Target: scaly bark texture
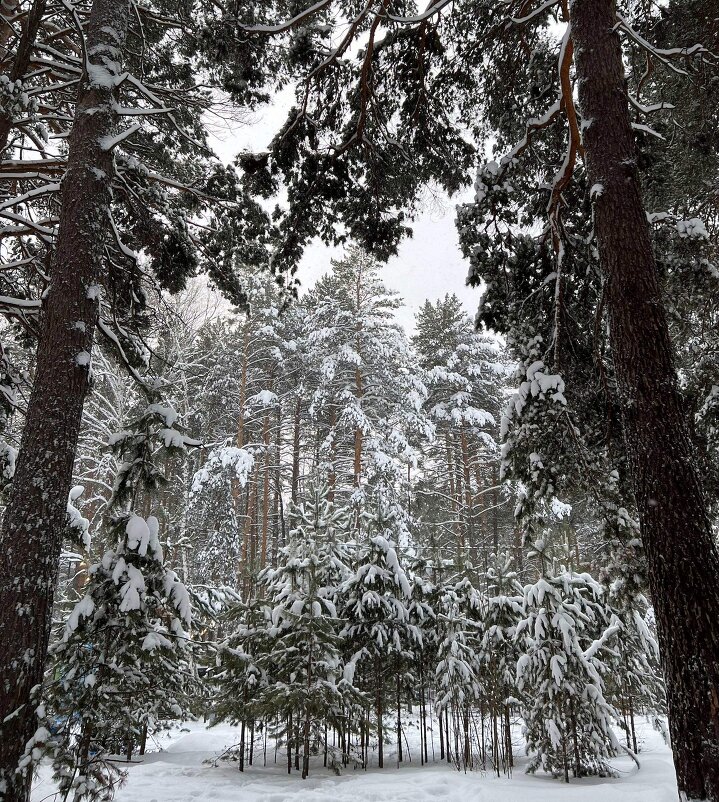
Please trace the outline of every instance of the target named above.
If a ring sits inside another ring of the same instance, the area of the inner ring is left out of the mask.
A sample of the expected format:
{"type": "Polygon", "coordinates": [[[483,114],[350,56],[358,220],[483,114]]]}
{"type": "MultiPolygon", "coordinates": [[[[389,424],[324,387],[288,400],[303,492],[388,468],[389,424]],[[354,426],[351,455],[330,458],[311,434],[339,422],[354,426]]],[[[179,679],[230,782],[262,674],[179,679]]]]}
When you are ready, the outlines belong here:
{"type": "Polygon", "coordinates": [[[88,63],[79,88],[74,124],[69,141],[68,168],[62,185],[62,206],[49,292],[45,300],[35,379],[14,480],[0,539],[0,630],[4,636],[0,656],[0,797],[6,802],[27,802],[30,788],[29,770],[18,771],[18,765],[36,726],[32,688],[41,684],[48,643],[58,563],[66,521],[66,507],[82,411],[89,383],[89,360],[99,309],[105,242],[108,229],[113,156],[106,146],[118,123],[113,98],[125,41],[129,8],[129,0],[94,0],[87,30],[88,63]]]}
{"type": "Polygon", "coordinates": [[[676,383],[671,346],[646,214],[642,201],[637,170],[637,149],[631,125],[620,41],[615,29],[615,0],[573,0],[571,14],[588,175],[595,197],[595,224],[609,316],[611,350],[615,366],[628,456],[639,513],[667,683],[670,729],[681,798],[719,802],[719,556],[713,538],[676,383]]]}

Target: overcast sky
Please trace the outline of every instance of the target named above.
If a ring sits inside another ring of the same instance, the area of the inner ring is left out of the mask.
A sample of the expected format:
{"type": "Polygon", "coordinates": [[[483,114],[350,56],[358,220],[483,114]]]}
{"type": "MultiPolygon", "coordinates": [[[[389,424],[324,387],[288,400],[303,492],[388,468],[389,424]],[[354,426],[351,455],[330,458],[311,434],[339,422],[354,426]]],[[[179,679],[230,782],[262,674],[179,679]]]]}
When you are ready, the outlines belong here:
{"type": "MultiPolygon", "coordinates": [[[[478,306],[479,290],[466,287],[467,263],[461,258],[455,226],[455,202],[470,198],[469,194],[459,199],[440,198],[426,202],[425,209],[413,226],[414,237],[401,243],[398,256],[390,260],[384,270],[384,279],[387,285],[401,294],[407,307],[398,313],[398,319],[408,331],[412,331],[415,312],[427,298],[434,300],[449,292],[460,296],[469,315],[473,318],[478,306]]],[[[215,135],[213,144],[223,161],[230,162],[239,151],[246,150],[260,151],[267,147],[284,118],[287,104],[282,97],[278,103],[254,115],[245,122],[212,125],[215,135]]],[[[327,248],[317,241],[309,247],[300,267],[299,278],[303,286],[310,287],[329,269],[331,259],[341,255],[341,250],[327,248]]]]}

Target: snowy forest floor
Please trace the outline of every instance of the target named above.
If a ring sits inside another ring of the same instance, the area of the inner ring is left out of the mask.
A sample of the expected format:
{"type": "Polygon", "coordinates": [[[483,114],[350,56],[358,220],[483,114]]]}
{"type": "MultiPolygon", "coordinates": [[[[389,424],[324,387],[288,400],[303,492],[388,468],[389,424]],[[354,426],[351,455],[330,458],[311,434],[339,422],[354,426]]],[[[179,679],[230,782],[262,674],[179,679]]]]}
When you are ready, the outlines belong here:
{"type": "MultiPolygon", "coordinates": [[[[115,802],[188,802],[196,800],[213,800],[217,802],[421,802],[428,799],[437,802],[610,802],[675,802],[678,796],[670,752],[659,734],[641,720],[638,731],[641,743],[639,771],[629,758],[617,758],[613,763],[617,777],[572,779],[568,785],[546,775],[528,775],[524,773],[525,760],[518,756],[514,776],[498,778],[490,773],[477,771],[465,774],[438,760],[422,767],[414,760],[396,768],[396,755],[388,747],[385,769],[370,768],[366,771],[348,766],[340,777],[322,766],[322,758],[316,758],[308,779],[303,781],[298,771],[287,775],[284,752],[278,753],[278,764],[274,765],[274,749],[268,749],[268,765],[263,767],[261,750],[253,766],[240,773],[236,762],[222,762],[216,767],[211,761],[239,740],[239,728],[221,725],[209,729],[200,722],[185,725],[184,731],[175,730],[161,739],[161,751],[149,752],[140,763],[129,765],[127,783],[116,795],[115,802]]],[[[33,790],[32,802],[51,802],[54,790],[49,766],[42,766],[33,790]]]]}

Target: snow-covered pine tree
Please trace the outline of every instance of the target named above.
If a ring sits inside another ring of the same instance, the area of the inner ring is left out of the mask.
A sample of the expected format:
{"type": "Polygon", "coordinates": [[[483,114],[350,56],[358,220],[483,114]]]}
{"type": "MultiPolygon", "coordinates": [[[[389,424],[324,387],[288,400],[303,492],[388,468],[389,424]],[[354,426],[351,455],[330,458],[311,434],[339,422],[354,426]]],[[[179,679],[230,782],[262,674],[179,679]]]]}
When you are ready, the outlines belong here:
{"type": "Polygon", "coordinates": [[[188,715],[195,679],[187,646],[191,607],[185,588],[173,572],[164,565],[157,518],[133,515],[126,519],[117,550],[106,552],[101,562],[90,568],[84,595],[71,612],[58,641],[50,648],[51,667],[43,698],[50,734],[46,744],[63,799],[86,800],[106,799],[114,772],[107,760],[108,754],[123,754],[130,760],[135,749],[144,750],[145,737],[162,719],[176,719],[188,715]]]}
{"type": "MultiPolygon", "coordinates": [[[[479,649],[482,635],[482,616],[486,601],[466,575],[453,579],[438,588],[438,600],[436,606],[436,629],[435,706],[438,714],[441,737],[440,742],[448,762],[453,762],[457,768],[466,770],[473,767],[476,755],[472,748],[473,739],[471,734],[473,714],[484,696],[481,680],[481,653],[479,649]]],[[[478,744],[480,753],[483,745],[478,744]]]]}
{"type": "Polygon", "coordinates": [[[417,331],[412,340],[418,355],[428,393],[424,408],[436,431],[436,436],[425,448],[418,499],[426,532],[437,549],[446,551],[444,555],[484,565],[490,552],[498,548],[501,505],[498,478],[498,423],[502,400],[502,388],[507,376],[499,343],[488,335],[477,331],[456,295],[447,295],[435,302],[426,301],[416,316],[417,331]]]}
{"type": "Polygon", "coordinates": [[[404,530],[393,506],[385,501],[380,493],[376,499],[377,506],[370,512],[366,510],[362,515],[362,524],[369,532],[369,540],[361,549],[355,561],[353,573],[342,586],[342,615],[347,621],[342,633],[351,654],[349,665],[358,687],[366,693],[374,707],[378,748],[378,760],[380,768],[384,766],[384,717],[388,707],[394,706],[397,714],[398,760],[402,757],[401,739],[402,735],[401,708],[405,690],[403,684],[406,666],[415,661],[415,652],[422,643],[421,628],[411,619],[409,607],[412,595],[412,586],[400,562],[394,538],[404,530]]]}
{"type": "Polygon", "coordinates": [[[314,504],[293,510],[293,526],[287,546],[280,550],[277,568],[268,568],[260,574],[261,593],[269,611],[267,650],[261,660],[268,678],[257,697],[257,711],[276,735],[284,738],[288,746],[288,767],[291,766],[290,744],[294,739],[297,758],[301,752],[303,780],[308,776],[312,750],[323,749],[326,765],[330,748],[327,738],[328,728],[334,728],[348,736],[350,724],[358,719],[357,710],[363,708],[361,696],[343,673],[341,642],[342,625],[335,604],[338,582],[347,571],[340,558],[336,540],[335,527],[345,527],[347,518],[327,500],[328,490],[322,487],[314,492],[314,504]]]}
{"type": "Polygon", "coordinates": [[[651,609],[647,601],[639,591],[631,592],[618,580],[609,587],[608,599],[614,623],[619,627],[618,634],[607,662],[610,668],[606,681],[608,699],[620,715],[619,721],[625,733],[627,747],[636,753],[640,746],[636,735],[635,718],[641,713],[658,720],[666,715],[666,696],[664,678],[661,670],[658,643],[647,621],[651,609]]]}
{"type": "Polygon", "coordinates": [[[217,644],[207,678],[212,691],[212,724],[227,722],[240,725],[240,740],[237,754],[240,771],[244,771],[245,763],[248,725],[252,733],[254,722],[263,716],[259,709],[260,692],[268,683],[266,655],[271,651],[270,635],[268,631],[269,610],[262,600],[238,601],[221,617],[221,625],[230,630],[229,634],[217,644]]]}
{"type": "MultiPolygon", "coordinates": [[[[569,782],[570,771],[576,778],[594,773],[605,777],[611,770],[607,761],[619,752],[620,746],[612,728],[617,713],[605,697],[603,676],[609,663],[604,654],[608,642],[619,630],[619,625],[611,621],[602,586],[586,574],[577,574],[563,569],[555,574],[542,575],[535,583],[524,586],[522,616],[515,631],[521,653],[517,666],[517,685],[521,698],[527,752],[530,756],[528,771],[533,772],[540,768],[569,782]]],[[[538,553],[544,548],[541,542],[535,545],[538,553]]]]}
{"type": "Polygon", "coordinates": [[[423,766],[429,759],[428,736],[427,738],[428,721],[431,728],[431,711],[428,711],[434,684],[433,674],[436,657],[436,640],[437,626],[435,606],[437,590],[432,579],[432,565],[420,555],[416,555],[408,561],[407,573],[412,591],[408,604],[410,621],[417,629],[421,635],[421,640],[413,650],[413,660],[408,668],[407,691],[409,701],[418,705],[420,742],[420,762],[423,766]]]}
{"type": "Polygon", "coordinates": [[[481,664],[480,676],[490,723],[489,751],[493,769],[498,775],[502,772],[509,774],[513,767],[513,750],[511,726],[512,711],[518,707],[517,675],[516,667],[520,654],[520,648],[515,637],[518,624],[522,617],[522,588],[512,567],[512,561],[506,553],[490,555],[489,566],[483,577],[486,587],[486,596],[482,625],[481,640],[478,648],[481,664]]]}
{"type": "Polygon", "coordinates": [[[322,437],[319,456],[326,470],[331,491],[351,496],[356,510],[354,524],[358,529],[360,512],[374,486],[386,482],[401,484],[418,457],[417,442],[431,434],[432,428],[422,409],[427,390],[413,366],[415,359],[404,332],[394,319],[394,312],[400,305],[400,298],[382,281],[380,265],[359,248],[351,247],[344,259],[333,261],[331,272],[320,279],[305,301],[308,312],[306,341],[308,355],[317,367],[316,384],[312,393],[310,412],[322,437]]]}
{"type": "MultiPolygon", "coordinates": [[[[55,776],[64,800],[103,800],[111,798],[117,773],[108,760],[109,754],[124,754],[129,762],[135,749],[144,750],[146,735],[163,720],[188,717],[197,687],[188,634],[191,621],[191,603],[184,585],[164,561],[157,516],[140,517],[131,510],[141,497],[146,508],[163,477],[157,463],[160,456],[183,451],[194,443],[177,428],[175,411],[157,402],[149,404],[131,429],[115,436],[112,443],[122,459],[109,509],[109,527],[117,545],[89,569],[83,597],[75,604],[51,649],[51,661],[44,688],[40,727],[30,747],[38,748],[41,742],[52,759],[55,776]]],[[[68,508],[71,527],[79,531],[85,529],[72,506],[68,508]]],[[[39,754],[28,750],[28,759],[39,754]]]]}
{"type": "MultiPolygon", "coordinates": [[[[204,3],[151,3],[146,14],[132,15],[131,3],[99,0],[76,3],[58,13],[43,1],[13,4],[1,60],[0,145],[8,162],[20,171],[10,183],[5,170],[0,191],[8,204],[3,211],[3,291],[2,314],[25,323],[27,335],[38,340],[37,360],[14,481],[0,534],[0,614],[7,645],[0,658],[7,684],[0,687],[0,781],[12,802],[27,802],[30,777],[16,771],[21,753],[34,728],[29,701],[31,690],[42,681],[64,525],[64,506],[70,486],[84,400],[90,389],[90,362],[96,328],[132,374],[142,359],[144,337],[163,291],[177,292],[202,264],[216,285],[237,303],[242,294],[231,260],[239,253],[256,265],[264,263],[262,242],[269,228],[247,224],[250,206],[267,222],[258,205],[242,203],[236,172],[212,157],[202,119],[212,99],[207,82],[219,87],[233,71],[225,49],[220,57],[215,44],[203,36],[214,15],[204,3]],[[34,157],[53,164],[52,175],[37,171],[34,157]],[[49,47],[48,70],[36,66],[49,47]],[[32,622],[17,610],[32,609],[32,622]],[[134,122],[124,126],[125,114],[134,122]]],[[[226,87],[240,103],[249,95],[230,79],[226,87]]]]}
{"type": "Polygon", "coordinates": [[[321,593],[336,605],[339,603],[342,585],[351,573],[350,565],[351,559],[347,537],[351,529],[350,508],[331,500],[329,487],[325,482],[317,481],[310,484],[303,494],[304,498],[300,504],[291,504],[289,511],[290,537],[303,537],[312,540],[326,562],[322,568],[322,578],[325,583],[321,593]]]}

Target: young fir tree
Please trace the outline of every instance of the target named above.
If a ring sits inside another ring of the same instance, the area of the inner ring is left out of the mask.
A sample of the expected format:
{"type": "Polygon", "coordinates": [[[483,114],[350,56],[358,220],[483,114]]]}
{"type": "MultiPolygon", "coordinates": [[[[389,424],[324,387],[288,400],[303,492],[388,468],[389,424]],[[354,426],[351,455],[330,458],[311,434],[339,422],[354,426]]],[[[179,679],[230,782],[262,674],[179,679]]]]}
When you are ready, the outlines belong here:
{"type": "Polygon", "coordinates": [[[482,617],[485,601],[482,596],[472,585],[467,576],[439,588],[439,598],[436,606],[437,624],[437,643],[435,677],[435,706],[438,713],[442,745],[448,762],[453,761],[458,769],[473,768],[475,753],[472,748],[473,711],[479,705],[485,694],[481,681],[481,655],[479,648],[482,632],[482,617]]]}
{"type": "Polygon", "coordinates": [[[490,722],[490,750],[492,765],[498,775],[501,771],[509,775],[513,767],[513,750],[511,726],[512,711],[518,707],[518,697],[516,667],[520,654],[520,646],[516,638],[516,631],[522,616],[522,590],[508,554],[491,554],[490,565],[483,578],[486,584],[486,596],[481,639],[478,648],[481,663],[480,676],[484,691],[484,698],[490,722]]]}
{"type": "MultiPolygon", "coordinates": [[[[189,715],[196,684],[188,632],[191,621],[190,599],[184,585],[164,561],[157,516],[140,517],[131,510],[142,494],[146,505],[163,478],[156,461],[166,453],[182,453],[191,442],[176,426],[176,415],[172,409],[155,402],[149,405],[133,427],[114,438],[114,446],[122,459],[112,496],[108,525],[117,545],[89,569],[83,597],[75,604],[50,651],[51,661],[44,688],[41,725],[32,745],[37,746],[43,736],[63,800],[102,800],[111,798],[118,772],[107,759],[110,754],[124,754],[129,762],[135,749],[144,750],[146,736],[164,719],[181,719],[189,715]]],[[[83,528],[71,508],[70,527],[83,528]]]]}
{"type": "Polygon", "coordinates": [[[661,671],[659,650],[656,638],[646,620],[650,609],[644,596],[637,592],[630,594],[622,591],[618,582],[610,585],[608,597],[613,622],[619,627],[617,637],[607,661],[610,670],[606,679],[607,697],[620,716],[619,721],[625,732],[627,748],[637,753],[639,749],[635,724],[636,717],[641,713],[654,717],[655,721],[666,715],[666,696],[664,679],[661,671]]]}
{"type": "Polygon", "coordinates": [[[347,732],[347,722],[354,720],[361,697],[343,674],[341,647],[342,622],[338,615],[335,600],[339,583],[347,571],[340,558],[336,538],[336,528],[346,529],[348,518],[328,501],[326,487],[315,491],[312,503],[292,510],[293,529],[290,533],[288,545],[280,551],[278,567],[266,569],[260,576],[262,596],[269,612],[267,650],[262,659],[268,679],[257,696],[257,711],[271,726],[276,737],[283,737],[288,745],[288,767],[290,763],[290,744],[293,740],[302,760],[302,779],[308,777],[312,750],[324,749],[326,765],[329,746],[327,739],[328,727],[347,732]]]}
{"type": "Polygon", "coordinates": [[[246,603],[240,600],[227,610],[220,620],[221,624],[230,630],[230,634],[217,644],[213,663],[209,665],[208,679],[213,695],[211,720],[213,724],[225,721],[240,726],[240,741],[238,747],[239,770],[244,771],[245,764],[248,726],[252,734],[254,723],[262,715],[258,708],[261,691],[268,683],[266,656],[271,650],[270,635],[268,631],[269,610],[262,600],[254,600],[246,603]]]}
{"type": "Polygon", "coordinates": [[[398,760],[402,759],[401,705],[404,694],[403,684],[406,666],[415,659],[416,651],[422,644],[421,628],[411,620],[409,607],[413,589],[399,559],[394,539],[404,529],[392,506],[380,495],[372,512],[363,513],[362,524],[368,528],[369,540],[361,549],[354,564],[354,572],[343,585],[341,591],[343,617],[347,620],[342,635],[352,653],[349,663],[357,684],[368,696],[374,707],[379,766],[383,768],[385,738],[384,717],[388,707],[393,706],[397,713],[398,760]]]}
{"type": "Polygon", "coordinates": [[[432,576],[432,564],[421,555],[407,556],[407,575],[410,582],[412,592],[408,604],[410,622],[418,629],[422,640],[414,646],[411,665],[409,666],[407,696],[411,713],[414,703],[418,708],[420,747],[420,764],[423,765],[429,761],[429,749],[428,728],[431,724],[431,703],[436,652],[436,637],[437,626],[435,605],[437,592],[432,576]]]}
{"type": "MultiPolygon", "coordinates": [[[[533,584],[524,587],[521,618],[516,628],[516,636],[522,653],[517,663],[517,687],[521,695],[527,751],[530,756],[528,771],[533,772],[540,768],[569,782],[570,770],[575,778],[594,773],[605,777],[610,771],[608,760],[619,752],[620,747],[612,728],[618,714],[605,698],[603,676],[609,664],[604,654],[606,642],[619,631],[619,626],[611,621],[603,588],[587,574],[577,574],[562,569],[555,575],[545,573],[533,584]]],[[[539,542],[536,547],[541,559],[545,559],[543,543],[539,542]]]]}

